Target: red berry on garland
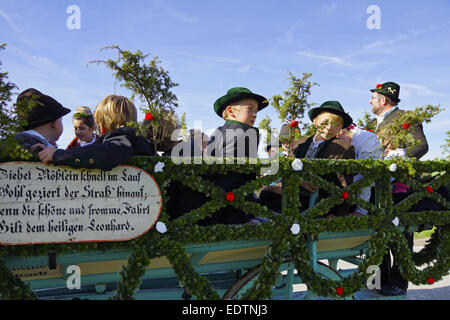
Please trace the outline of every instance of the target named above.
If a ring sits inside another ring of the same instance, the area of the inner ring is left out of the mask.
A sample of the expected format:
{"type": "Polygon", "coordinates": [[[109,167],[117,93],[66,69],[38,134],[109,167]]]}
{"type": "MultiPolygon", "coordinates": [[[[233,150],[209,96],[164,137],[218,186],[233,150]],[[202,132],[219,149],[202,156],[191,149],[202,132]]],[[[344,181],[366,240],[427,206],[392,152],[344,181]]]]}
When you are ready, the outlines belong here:
{"type": "Polygon", "coordinates": [[[231,202],[233,202],[235,198],[234,195],[234,193],[232,192],[228,192],[226,195],[227,200],[231,202]]]}
{"type": "Polygon", "coordinates": [[[434,279],[435,278],[429,277],[428,276],[427,281],[430,285],[434,283],[434,279]]]}
{"type": "Polygon", "coordinates": [[[342,295],[344,290],[343,289],[342,287],[338,287],[336,290],[336,292],[338,295],[342,295]]]}
{"type": "Polygon", "coordinates": [[[290,126],[291,128],[295,128],[298,127],[298,121],[294,120],[295,121],[291,121],[290,126]]]}
{"type": "Polygon", "coordinates": [[[349,195],[348,192],[342,192],[342,195],[341,195],[343,199],[348,199],[349,195]]]}
{"type": "Polygon", "coordinates": [[[146,113],[145,118],[145,120],[149,121],[154,119],[151,113],[146,113]]]}
{"type": "Polygon", "coordinates": [[[410,128],[410,124],[408,123],[403,123],[403,125],[402,125],[404,130],[408,130],[410,128]]]}
{"type": "Polygon", "coordinates": [[[428,193],[432,194],[434,190],[433,189],[432,187],[428,185],[427,187],[426,185],[426,189],[428,193]]]}

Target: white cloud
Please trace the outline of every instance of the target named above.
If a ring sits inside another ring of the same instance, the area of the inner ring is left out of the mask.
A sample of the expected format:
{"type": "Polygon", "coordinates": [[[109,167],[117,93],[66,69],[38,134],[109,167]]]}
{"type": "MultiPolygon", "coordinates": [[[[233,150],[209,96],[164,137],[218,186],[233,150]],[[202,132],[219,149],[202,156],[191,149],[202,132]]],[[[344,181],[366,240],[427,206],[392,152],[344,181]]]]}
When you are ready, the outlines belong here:
{"type": "Polygon", "coordinates": [[[339,67],[348,67],[350,68],[362,70],[363,68],[359,66],[349,62],[344,58],[339,57],[335,56],[327,56],[310,52],[306,51],[299,51],[298,54],[305,57],[315,59],[326,61],[321,65],[318,67],[321,68],[327,65],[332,64],[339,67]]]}
{"type": "Polygon", "coordinates": [[[219,56],[201,55],[193,55],[194,57],[199,59],[206,60],[214,62],[223,63],[239,63],[240,61],[239,59],[224,57],[219,56]]]}
{"type": "Polygon", "coordinates": [[[333,13],[337,10],[337,6],[338,7],[336,3],[333,3],[329,5],[322,5],[322,10],[328,15],[332,14],[333,13]]]}
{"type": "Polygon", "coordinates": [[[245,65],[245,66],[238,68],[237,71],[238,73],[245,74],[249,72],[251,68],[251,66],[249,65],[245,65]]]}
{"type": "Polygon", "coordinates": [[[413,94],[421,96],[446,96],[446,94],[438,92],[432,90],[426,86],[418,84],[404,83],[401,84],[401,89],[403,89],[402,95],[405,97],[413,94]]]}
{"type": "Polygon", "coordinates": [[[20,39],[28,45],[32,46],[32,43],[27,37],[23,36],[23,34],[20,28],[18,27],[7,13],[1,10],[0,11],[0,15],[7,23],[10,27],[15,33],[18,37],[20,39]]]}
{"type": "Polygon", "coordinates": [[[387,40],[377,41],[370,44],[364,46],[363,49],[366,50],[373,50],[380,47],[384,47],[395,44],[399,42],[404,41],[410,38],[410,36],[405,34],[400,34],[395,37],[391,39],[387,40]]]}

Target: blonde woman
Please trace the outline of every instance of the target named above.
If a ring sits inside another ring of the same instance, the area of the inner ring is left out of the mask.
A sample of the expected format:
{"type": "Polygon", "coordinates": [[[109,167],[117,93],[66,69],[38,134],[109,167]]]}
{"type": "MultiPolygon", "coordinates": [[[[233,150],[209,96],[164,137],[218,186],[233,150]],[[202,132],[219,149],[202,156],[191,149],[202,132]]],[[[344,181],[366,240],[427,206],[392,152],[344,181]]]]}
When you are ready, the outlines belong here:
{"type": "Polygon", "coordinates": [[[137,122],[137,110],[133,103],[126,97],[114,95],[109,95],[100,101],[97,106],[94,113],[95,120],[101,135],[98,138],[93,144],[80,148],[76,148],[65,150],[48,147],[38,144],[32,147],[41,150],[38,155],[42,162],[49,164],[70,166],[76,168],[98,168],[106,170],[110,170],[116,166],[124,162],[130,157],[136,155],[142,155],[151,156],[155,155],[154,146],[150,141],[141,136],[137,136],[135,130],[126,126],[129,121],[137,122]]]}

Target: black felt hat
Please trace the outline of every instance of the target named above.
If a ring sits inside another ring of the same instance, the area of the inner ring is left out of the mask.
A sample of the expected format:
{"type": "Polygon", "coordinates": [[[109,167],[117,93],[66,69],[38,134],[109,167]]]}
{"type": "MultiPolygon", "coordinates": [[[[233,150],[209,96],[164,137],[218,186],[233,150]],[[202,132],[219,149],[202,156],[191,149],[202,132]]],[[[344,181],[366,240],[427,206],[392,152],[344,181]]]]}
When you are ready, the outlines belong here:
{"type": "Polygon", "coordinates": [[[27,125],[23,127],[26,130],[32,129],[58,119],[71,112],[71,110],[62,106],[61,104],[51,97],[44,94],[34,88],[30,88],[20,93],[17,99],[17,103],[20,117],[27,121],[27,125]],[[26,105],[33,104],[30,111],[28,108],[21,109],[20,103],[28,104],[26,105]]]}
{"type": "Polygon", "coordinates": [[[376,89],[372,89],[369,91],[374,92],[376,92],[382,94],[386,96],[392,100],[397,103],[398,103],[402,100],[399,99],[400,87],[401,86],[396,83],[392,82],[388,82],[381,84],[377,84],[376,89]]]}

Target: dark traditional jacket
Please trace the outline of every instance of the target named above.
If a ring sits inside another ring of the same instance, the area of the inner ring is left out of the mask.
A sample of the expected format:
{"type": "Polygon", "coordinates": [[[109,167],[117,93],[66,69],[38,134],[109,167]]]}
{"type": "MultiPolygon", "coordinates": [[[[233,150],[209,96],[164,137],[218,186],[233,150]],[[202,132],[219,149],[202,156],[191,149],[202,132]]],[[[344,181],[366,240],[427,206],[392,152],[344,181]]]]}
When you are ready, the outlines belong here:
{"type": "MultiPolygon", "coordinates": [[[[30,150],[31,146],[35,145],[40,143],[48,146],[52,146],[51,145],[48,141],[44,140],[39,137],[24,132],[20,132],[15,135],[15,136],[19,142],[25,149],[30,150]]],[[[35,154],[41,150],[36,150],[35,154]]]]}
{"type": "Polygon", "coordinates": [[[111,131],[101,136],[92,144],[82,147],[77,147],[67,150],[58,149],[54,154],[52,161],[54,165],[65,165],[77,168],[97,168],[105,170],[110,170],[128,160],[129,157],[137,155],[151,156],[155,156],[154,145],[148,140],[141,136],[137,136],[134,130],[128,127],[123,127],[111,131]]]}
{"type": "MultiPolygon", "coordinates": [[[[342,140],[336,138],[332,138],[321,143],[318,148],[315,158],[318,159],[333,159],[337,160],[342,159],[355,159],[355,150],[352,145],[342,140]]],[[[353,182],[353,174],[346,174],[340,173],[338,174],[331,174],[321,175],[321,177],[331,182],[340,187],[345,187],[349,185],[353,182]]],[[[309,137],[298,145],[294,152],[295,158],[304,158],[310,145],[313,141],[313,137],[309,137]]],[[[331,209],[329,213],[340,216],[349,213],[350,206],[345,202],[331,209]]],[[[320,189],[318,199],[321,200],[329,195],[322,189],[320,189]]],[[[301,196],[302,209],[306,209],[304,202],[309,200],[301,196]]]]}
{"type": "MultiPolygon", "coordinates": [[[[414,139],[418,140],[422,143],[409,150],[406,146],[405,150],[408,157],[414,157],[419,159],[427,153],[429,148],[426,138],[423,131],[423,127],[421,123],[420,123],[411,128],[411,133],[414,139]]],[[[395,119],[401,116],[401,114],[405,112],[405,110],[401,110],[397,108],[389,114],[384,118],[383,122],[381,122],[376,131],[376,133],[379,133],[383,127],[390,123],[395,119]]],[[[376,124],[376,119],[371,120],[376,124]]]]}

